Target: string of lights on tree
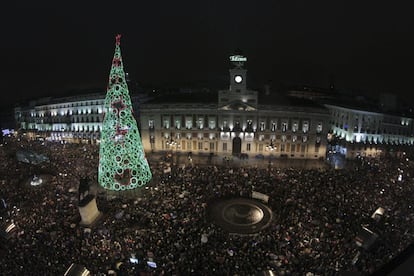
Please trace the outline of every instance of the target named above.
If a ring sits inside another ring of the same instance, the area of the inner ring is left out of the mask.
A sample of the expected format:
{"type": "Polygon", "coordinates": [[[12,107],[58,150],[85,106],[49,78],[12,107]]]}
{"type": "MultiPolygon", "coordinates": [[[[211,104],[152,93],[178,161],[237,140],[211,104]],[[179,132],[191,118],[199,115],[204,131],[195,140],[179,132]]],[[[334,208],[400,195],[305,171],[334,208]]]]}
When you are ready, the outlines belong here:
{"type": "Polygon", "coordinates": [[[121,35],[117,34],[116,39],[115,52],[112,62],[106,96],[104,106],[104,116],[101,134],[100,151],[99,159],[98,178],[100,185],[106,189],[118,191],[134,189],[145,185],[151,180],[152,176],[147,160],[146,160],[136,121],[133,115],[133,110],[128,88],[123,67],[120,46],[120,41],[121,35]]]}

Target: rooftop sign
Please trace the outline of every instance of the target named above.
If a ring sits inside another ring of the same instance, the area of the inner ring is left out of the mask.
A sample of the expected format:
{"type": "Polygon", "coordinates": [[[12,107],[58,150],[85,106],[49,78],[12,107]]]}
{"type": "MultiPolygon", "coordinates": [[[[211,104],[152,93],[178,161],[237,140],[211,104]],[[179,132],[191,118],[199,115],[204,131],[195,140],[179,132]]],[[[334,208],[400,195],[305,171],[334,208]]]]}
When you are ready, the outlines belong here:
{"type": "Polygon", "coordinates": [[[241,55],[233,55],[231,56],[230,57],[230,61],[233,62],[245,62],[247,61],[247,57],[245,57],[241,55]]]}

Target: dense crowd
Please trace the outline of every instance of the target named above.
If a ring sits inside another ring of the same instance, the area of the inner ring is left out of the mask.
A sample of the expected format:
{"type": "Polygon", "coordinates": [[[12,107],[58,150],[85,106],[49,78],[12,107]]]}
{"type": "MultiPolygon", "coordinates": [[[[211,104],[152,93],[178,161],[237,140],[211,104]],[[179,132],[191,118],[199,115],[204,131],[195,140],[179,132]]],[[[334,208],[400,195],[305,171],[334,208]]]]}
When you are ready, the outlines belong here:
{"type": "Polygon", "coordinates": [[[253,275],[260,271],[271,270],[278,275],[333,275],[341,271],[357,271],[366,275],[374,272],[414,241],[414,212],[411,203],[414,192],[413,167],[410,160],[404,157],[376,160],[360,159],[354,169],[309,169],[293,168],[281,169],[266,166],[240,167],[200,165],[196,164],[176,166],[166,173],[164,166],[151,161],[153,180],[148,186],[133,196],[123,197],[108,196],[99,189],[96,203],[105,216],[92,228],[79,227],[78,197],[77,188],[81,177],[88,176],[96,185],[99,147],[95,145],[7,140],[0,149],[1,198],[8,204],[2,211],[2,221],[13,220],[17,230],[9,240],[1,242],[1,272],[8,275],[62,275],[72,263],[82,264],[94,275],[106,275],[115,272],[120,275],[253,275]],[[251,236],[229,234],[213,223],[207,215],[207,208],[213,200],[223,197],[249,197],[253,190],[269,195],[269,207],[273,210],[274,218],[270,226],[259,233],[251,236]],[[364,250],[356,245],[355,238],[363,225],[379,233],[379,243],[371,250],[364,250]],[[35,166],[16,161],[15,152],[20,149],[28,149],[48,156],[50,161],[35,166]],[[35,173],[39,175],[52,175],[44,185],[30,186],[28,181],[35,173]],[[386,211],[380,221],[372,220],[371,215],[380,206],[386,211]],[[131,262],[130,258],[137,259],[138,263],[131,262]]]}

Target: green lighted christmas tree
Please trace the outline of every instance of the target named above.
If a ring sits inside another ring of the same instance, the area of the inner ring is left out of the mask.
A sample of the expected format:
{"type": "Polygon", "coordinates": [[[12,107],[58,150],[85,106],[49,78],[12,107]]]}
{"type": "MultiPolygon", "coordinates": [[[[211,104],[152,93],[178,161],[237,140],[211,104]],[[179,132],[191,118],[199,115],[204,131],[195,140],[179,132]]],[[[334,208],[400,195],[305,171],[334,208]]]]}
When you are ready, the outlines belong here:
{"type": "Polygon", "coordinates": [[[147,161],[145,157],[139,132],[136,121],[133,116],[133,110],[124,72],[120,48],[120,41],[121,35],[116,35],[116,46],[111,68],[105,101],[103,125],[102,127],[100,149],[98,175],[98,181],[105,189],[118,191],[137,188],[147,184],[151,179],[152,175],[147,161]]]}

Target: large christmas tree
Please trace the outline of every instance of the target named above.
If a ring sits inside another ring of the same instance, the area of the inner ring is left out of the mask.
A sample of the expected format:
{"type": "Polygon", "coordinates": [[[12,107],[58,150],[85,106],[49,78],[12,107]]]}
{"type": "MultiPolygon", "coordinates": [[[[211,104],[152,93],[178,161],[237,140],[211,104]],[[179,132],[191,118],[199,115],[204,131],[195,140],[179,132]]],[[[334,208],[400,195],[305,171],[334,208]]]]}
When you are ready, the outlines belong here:
{"type": "Polygon", "coordinates": [[[123,66],[120,48],[120,41],[121,35],[116,35],[116,42],[115,51],[111,67],[107,92],[105,100],[103,126],[102,125],[99,161],[98,178],[99,184],[106,189],[120,191],[140,187],[148,183],[151,179],[152,175],[147,161],[145,157],[139,132],[136,121],[133,115],[133,110],[124,71],[123,66]]]}

